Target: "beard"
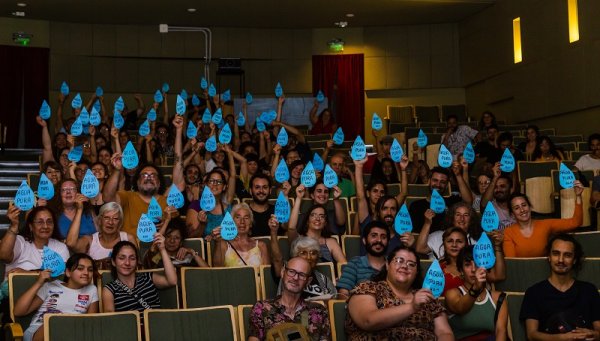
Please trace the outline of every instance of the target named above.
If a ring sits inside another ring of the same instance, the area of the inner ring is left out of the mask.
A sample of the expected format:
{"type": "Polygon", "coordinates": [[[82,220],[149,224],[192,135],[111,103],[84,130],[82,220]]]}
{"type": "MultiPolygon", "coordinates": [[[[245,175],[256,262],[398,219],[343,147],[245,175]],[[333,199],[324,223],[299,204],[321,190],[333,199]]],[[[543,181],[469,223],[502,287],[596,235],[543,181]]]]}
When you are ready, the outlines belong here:
{"type": "Polygon", "coordinates": [[[262,200],[257,197],[253,195],[252,196],[253,201],[257,204],[262,205],[266,204],[268,201],[269,200],[267,195],[266,194],[263,200],[262,198],[262,200]]]}
{"type": "Polygon", "coordinates": [[[380,242],[377,242],[368,244],[365,247],[367,253],[373,256],[378,257],[385,255],[387,251],[387,246],[380,242]],[[382,251],[375,251],[373,247],[377,245],[379,245],[383,246],[383,247],[382,251]]]}

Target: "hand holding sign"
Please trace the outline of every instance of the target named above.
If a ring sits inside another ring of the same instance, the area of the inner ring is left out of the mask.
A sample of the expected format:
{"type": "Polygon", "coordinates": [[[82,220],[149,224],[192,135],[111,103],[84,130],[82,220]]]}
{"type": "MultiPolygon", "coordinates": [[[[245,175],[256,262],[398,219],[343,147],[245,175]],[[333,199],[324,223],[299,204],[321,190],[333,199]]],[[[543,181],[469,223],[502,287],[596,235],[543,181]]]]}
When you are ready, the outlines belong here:
{"type": "Polygon", "coordinates": [[[60,88],[60,91],[62,95],[67,96],[69,95],[70,91],[69,87],[65,81],[63,81],[60,88]]]}
{"type": "Polygon", "coordinates": [[[206,108],[202,116],[202,123],[204,124],[208,124],[210,123],[212,119],[212,115],[209,109],[207,108],[206,108]]]}
{"type": "Polygon", "coordinates": [[[452,166],[453,158],[452,154],[451,153],[446,147],[444,144],[441,144],[438,156],[438,164],[439,166],[444,168],[448,168],[452,166]]]}
{"type": "Polygon", "coordinates": [[[424,148],[427,146],[428,140],[427,136],[423,131],[421,128],[418,133],[417,140],[417,146],[420,148],[424,148]]]}
{"type": "Polygon", "coordinates": [[[431,195],[430,209],[436,213],[436,214],[440,214],[444,212],[446,208],[444,198],[438,193],[437,189],[433,189],[431,195]]]}
{"type": "Polygon", "coordinates": [[[128,141],[124,150],[123,149],[122,158],[122,164],[124,168],[129,169],[133,169],[137,167],[139,163],[139,158],[137,152],[134,147],[131,141],[128,141]]]}
{"type": "Polygon", "coordinates": [[[325,166],[325,170],[323,176],[323,181],[325,186],[330,189],[338,185],[338,178],[336,173],[328,164],[326,165],[325,166]]]}
{"type": "Polygon", "coordinates": [[[149,121],[147,118],[140,126],[138,131],[139,135],[143,137],[147,136],[150,132],[150,128],[149,121]]]}
{"type": "Polygon", "coordinates": [[[195,94],[193,94],[192,97],[192,105],[194,106],[198,106],[200,105],[200,101],[199,97],[195,94]]]}
{"type": "Polygon", "coordinates": [[[482,267],[488,270],[494,267],[496,259],[493,245],[492,244],[486,233],[482,233],[481,237],[475,245],[473,249],[473,259],[477,267],[482,267]]]}
{"type": "Polygon", "coordinates": [[[278,82],[275,88],[275,96],[278,98],[282,96],[283,94],[283,89],[280,83],[278,82]]]}
{"type": "Polygon", "coordinates": [[[215,135],[212,135],[206,140],[205,145],[205,149],[209,152],[213,152],[217,150],[217,144],[215,135]]]}
{"type": "Polygon", "coordinates": [[[430,289],[432,293],[435,298],[439,298],[444,290],[445,284],[445,279],[444,274],[437,259],[435,259],[429,268],[427,272],[423,281],[423,289],[430,289]]]}
{"type": "Polygon", "coordinates": [[[155,223],[159,223],[162,219],[162,215],[163,215],[162,209],[155,197],[153,196],[150,201],[146,215],[151,220],[155,223]]]}
{"type": "Polygon", "coordinates": [[[239,112],[237,118],[236,122],[238,126],[239,127],[243,127],[245,125],[246,121],[244,114],[241,112],[239,112]]]}
{"type": "Polygon", "coordinates": [[[221,98],[223,102],[227,102],[231,100],[231,93],[229,89],[228,89],[222,93],[221,98]]]}
{"type": "Polygon", "coordinates": [[[25,180],[23,180],[21,184],[17,190],[14,200],[14,205],[22,211],[26,211],[31,209],[34,207],[35,201],[34,193],[25,180]]]}
{"type": "Polygon", "coordinates": [[[196,127],[192,120],[188,121],[188,127],[187,125],[186,135],[188,139],[190,139],[195,138],[198,134],[197,128],[196,127]]]}
{"type": "Polygon", "coordinates": [[[222,121],[222,112],[221,108],[218,108],[212,116],[211,120],[215,125],[219,125],[222,121]]]}
{"type": "Polygon", "coordinates": [[[394,138],[390,149],[390,153],[391,159],[395,162],[400,162],[404,153],[402,148],[398,141],[394,138]]]}
{"type": "Polygon", "coordinates": [[[381,119],[377,114],[378,113],[373,113],[373,115],[371,123],[372,129],[378,131],[382,129],[383,125],[383,123],[381,119]]]}
{"type": "Polygon", "coordinates": [[[87,169],[87,170],[81,185],[81,193],[88,198],[91,199],[95,197],[99,194],[99,181],[92,172],[91,169],[87,169]]]}
{"type": "Polygon", "coordinates": [[[154,102],[158,103],[162,103],[164,98],[163,97],[162,92],[160,90],[156,90],[155,94],[154,95],[154,102]]]}
{"type": "Polygon", "coordinates": [[[78,92],[75,97],[73,99],[71,103],[72,108],[75,109],[80,109],[82,105],[82,99],[80,94],[78,92]]]}
{"type": "Polygon", "coordinates": [[[42,119],[47,120],[51,117],[51,109],[46,100],[44,100],[39,111],[39,115],[42,119]]]}
{"type": "Polygon", "coordinates": [[[559,172],[559,182],[561,187],[565,189],[569,189],[574,187],[575,176],[573,172],[563,163],[561,161],[559,172]]]}
{"type": "Polygon", "coordinates": [[[101,124],[101,117],[97,109],[94,107],[91,112],[90,116],[89,123],[94,126],[97,126],[101,124]]]}
{"type": "Polygon", "coordinates": [[[288,142],[288,135],[286,129],[285,131],[285,127],[281,127],[277,137],[277,144],[278,144],[283,147],[287,146],[288,142]]]}
{"type": "Polygon", "coordinates": [[[313,163],[309,161],[307,165],[305,167],[301,175],[301,184],[308,188],[313,187],[316,183],[317,180],[315,170],[312,164],[313,163]]]}
{"type": "Polygon", "coordinates": [[[78,146],[73,147],[69,152],[67,156],[69,161],[78,162],[80,161],[83,154],[83,149],[82,145],[78,145],[78,146]]]}
{"type": "Polygon", "coordinates": [[[484,231],[489,232],[496,230],[499,226],[499,217],[491,201],[488,201],[486,205],[485,209],[482,215],[481,226],[484,231]]]}
{"type": "Polygon", "coordinates": [[[357,136],[352,146],[351,151],[351,158],[356,161],[364,159],[366,156],[366,147],[364,142],[360,136],[361,135],[357,136]]]}
{"type": "Polygon", "coordinates": [[[285,196],[284,197],[283,191],[280,191],[274,208],[275,215],[279,223],[285,223],[289,221],[290,211],[290,206],[289,202],[285,196]]]}
{"type": "Polygon", "coordinates": [[[323,102],[325,99],[324,93],[320,90],[319,90],[316,96],[316,99],[318,103],[323,103],[323,102]]]}
{"type": "Polygon", "coordinates": [[[157,117],[157,114],[155,109],[153,108],[151,108],[148,113],[147,116],[147,121],[148,119],[151,123],[152,122],[156,121],[157,117]]]}
{"type": "Polygon", "coordinates": [[[226,123],[219,133],[219,142],[222,144],[228,144],[231,142],[232,136],[232,132],[228,123],[226,123]]]}
{"type": "Polygon", "coordinates": [[[235,239],[237,237],[238,233],[237,227],[230,213],[231,212],[225,212],[225,215],[221,223],[221,231],[220,231],[222,239],[228,241],[235,239]]]}
{"type": "Polygon", "coordinates": [[[83,125],[81,121],[81,118],[78,116],[72,124],[70,129],[70,133],[71,135],[76,137],[81,135],[83,131],[83,125]]]}
{"type": "Polygon", "coordinates": [[[124,125],[125,122],[123,117],[119,111],[115,111],[114,113],[113,120],[113,124],[117,129],[121,129],[124,125]]]}
{"type": "Polygon", "coordinates": [[[151,243],[154,239],[154,235],[157,231],[156,226],[152,220],[146,214],[142,213],[140,218],[138,222],[137,231],[137,236],[139,240],[145,243],[151,243]]]}
{"type": "Polygon", "coordinates": [[[215,97],[216,95],[216,89],[214,85],[214,84],[211,83],[208,89],[208,93],[210,97],[215,97]]]}
{"type": "Polygon", "coordinates": [[[408,232],[412,232],[413,227],[411,218],[407,208],[406,204],[403,204],[395,217],[394,226],[396,233],[400,235],[408,232]]]}
{"type": "Polygon", "coordinates": [[[284,182],[289,180],[290,175],[288,167],[284,159],[281,159],[276,169],[275,174],[275,180],[280,183],[284,183],[284,182]]]}
{"type": "Polygon", "coordinates": [[[38,183],[37,193],[39,198],[47,200],[51,200],[54,196],[54,187],[52,183],[48,178],[45,173],[41,173],[39,182],[38,183]]]}
{"type": "Polygon", "coordinates": [[[468,142],[463,152],[463,156],[468,163],[470,164],[474,162],[475,160],[475,152],[471,142],[468,142]]]}
{"type": "Polygon", "coordinates": [[[250,105],[253,101],[253,97],[251,93],[249,92],[247,92],[245,100],[246,100],[246,104],[250,105]]]}
{"type": "Polygon", "coordinates": [[[177,115],[183,115],[186,111],[186,104],[184,99],[179,95],[177,95],[176,106],[176,111],[177,115]]]}
{"type": "Polygon", "coordinates": [[[208,87],[208,83],[206,79],[204,78],[206,77],[202,77],[201,79],[200,86],[202,90],[206,90],[208,87]]]}
{"type": "Polygon", "coordinates": [[[509,173],[513,171],[515,167],[515,160],[509,148],[506,148],[503,154],[500,163],[501,165],[500,169],[503,171],[501,172],[505,172],[509,173]]]}
{"type": "Polygon", "coordinates": [[[321,172],[324,168],[324,162],[318,153],[314,153],[312,163],[313,166],[316,171],[321,172]]]}
{"type": "Polygon", "coordinates": [[[51,249],[47,246],[44,245],[42,255],[42,267],[41,265],[42,270],[51,270],[51,277],[55,278],[63,274],[66,268],[65,263],[62,257],[55,251],[51,249]]]}
{"type": "Polygon", "coordinates": [[[200,201],[200,208],[204,211],[208,212],[213,210],[214,209],[216,205],[216,201],[215,197],[212,192],[208,186],[205,186],[202,193],[200,201]]]}
{"type": "Polygon", "coordinates": [[[336,145],[341,145],[344,141],[344,135],[343,131],[341,127],[338,127],[338,128],[335,132],[332,139],[336,145]]]}
{"type": "Polygon", "coordinates": [[[174,207],[178,209],[182,208],[184,204],[184,199],[183,195],[179,190],[175,184],[171,185],[171,186],[166,200],[168,205],[174,207]]]}

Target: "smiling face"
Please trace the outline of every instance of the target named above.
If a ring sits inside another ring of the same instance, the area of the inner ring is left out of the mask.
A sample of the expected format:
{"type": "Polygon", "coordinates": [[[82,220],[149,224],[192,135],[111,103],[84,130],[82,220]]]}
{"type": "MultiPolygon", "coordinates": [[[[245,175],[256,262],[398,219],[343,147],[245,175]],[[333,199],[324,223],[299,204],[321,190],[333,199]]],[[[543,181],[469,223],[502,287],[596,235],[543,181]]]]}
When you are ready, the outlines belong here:
{"type": "Polygon", "coordinates": [[[123,276],[130,276],[136,273],[137,265],[137,257],[136,250],[129,246],[123,246],[119,251],[114,260],[112,260],[112,264],[116,269],[118,275],[123,276]]]}
{"type": "Polygon", "coordinates": [[[79,181],[77,182],[82,182],[85,175],[88,169],[88,165],[84,163],[82,163],[76,166],[75,173],[76,179],[79,181]]]}
{"type": "Polygon", "coordinates": [[[510,196],[511,189],[508,180],[504,178],[499,178],[496,183],[494,187],[494,198],[497,202],[504,203],[507,201],[510,196]]]}
{"type": "Polygon", "coordinates": [[[300,164],[293,168],[291,172],[291,176],[292,178],[299,179],[300,178],[305,166],[302,164],[300,164]]]}
{"type": "Polygon", "coordinates": [[[527,200],[523,197],[518,196],[512,199],[510,204],[511,206],[511,211],[515,218],[519,222],[529,222],[531,219],[531,209],[529,204],[527,200]]]}
{"type": "Polygon", "coordinates": [[[394,166],[391,162],[387,161],[384,161],[381,166],[382,167],[382,171],[385,176],[391,176],[394,170],[394,166]]]}
{"type": "Polygon", "coordinates": [[[466,245],[466,241],[463,234],[457,232],[453,232],[445,238],[443,242],[445,254],[450,257],[455,259],[458,255],[460,251],[466,245]]]}
{"type": "Polygon", "coordinates": [[[291,258],[282,270],[281,275],[283,283],[283,290],[288,292],[292,294],[299,294],[303,291],[310,279],[310,275],[311,271],[310,265],[308,261],[300,257],[291,258]]]}
{"type": "Polygon", "coordinates": [[[91,170],[95,177],[99,180],[105,180],[105,179],[107,175],[104,167],[99,164],[96,164],[92,166],[91,170]]]}
{"type": "Polygon", "coordinates": [[[491,179],[486,175],[480,175],[477,179],[477,187],[480,194],[483,194],[487,188],[488,188],[491,181],[491,179]]]}
{"type": "Polygon", "coordinates": [[[36,215],[32,221],[32,223],[29,227],[32,233],[33,239],[43,240],[47,240],[51,238],[54,228],[55,223],[51,214],[46,210],[40,210],[36,215]]]}
{"type": "Polygon", "coordinates": [[[68,158],[69,150],[65,149],[61,152],[59,161],[60,163],[63,168],[67,168],[70,162],[68,158]]]}
{"type": "Polygon", "coordinates": [[[193,184],[197,182],[200,176],[200,170],[196,167],[191,167],[191,166],[186,168],[185,173],[185,182],[188,184],[193,184]]]}
{"type": "Polygon", "coordinates": [[[78,263],[73,270],[69,269],[66,269],[66,275],[69,280],[68,281],[73,284],[78,288],[81,288],[91,284],[94,276],[94,268],[92,263],[89,259],[85,258],[81,258],[78,263]]]}
{"type": "Polygon", "coordinates": [[[377,227],[373,227],[369,232],[365,239],[363,237],[363,243],[365,244],[365,248],[368,254],[377,257],[383,256],[386,253],[389,240],[388,232],[384,229],[377,227]]]}
{"type": "Polygon", "coordinates": [[[536,140],[537,138],[537,132],[532,128],[528,128],[526,134],[527,140],[532,142],[536,140]]]}
{"type": "Polygon", "coordinates": [[[206,181],[206,185],[208,186],[212,193],[215,197],[220,196],[225,190],[225,180],[222,176],[222,175],[217,172],[212,172],[208,177],[206,181]]]}
{"type": "Polygon", "coordinates": [[[106,165],[107,167],[111,165],[111,157],[110,153],[106,150],[104,149],[99,152],[98,157],[99,161],[106,165]]]}
{"type": "Polygon", "coordinates": [[[430,190],[437,189],[440,194],[444,193],[447,187],[448,181],[448,176],[445,174],[437,172],[434,172],[431,176],[429,184],[430,190]]]}
{"type": "Polygon", "coordinates": [[[465,231],[465,233],[468,229],[471,219],[471,212],[469,208],[463,206],[456,208],[455,213],[453,219],[453,224],[455,227],[459,227],[465,231]]]}
{"type": "Polygon", "coordinates": [[[297,151],[293,150],[292,150],[288,152],[286,156],[286,163],[289,165],[291,165],[293,161],[300,160],[300,157],[297,151]]]}
{"type": "Polygon", "coordinates": [[[108,211],[104,212],[102,216],[99,217],[99,228],[102,233],[109,235],[113,235],[119,232],[122,224],[122,218],[120,215],[118,210],[113,211],[108,211]]]}
{"type": "Polygon", "coordinates": [[[343,169],[344,163],[344,159],[341,157],[337,155],[334,156],[330,158],[330,167],[335,171],[338,176],[340,175],[343,169]]]}
{"type": "Polygon", "coordinates": [[[233,219],[236,225],[238,231],[238,235],[247,235],[251,232],[252,224],[252,219],[251,214],[248,209],[243,208],[239,208],[233,215],[233,219]]]}
{"type": "Polygon", "coordinates": [[[322,231],[325,226],[327,223],[327,216],[325,210],[321,207],[316,207],[309,213],[308,228],[311,230],[322,231]]]}
{"type": "Polygon", "coordinates": [[[386,200],[378,213],[379,217],[380,220],[384,221],[386,225],[391,226],[394,224],[394,220],[397,213],[398,209],[397,201],[393,198],[389,198],[391,199],[386,200]]]}
{"type": "Polygon", "coordinates": [[[600,140],[596,139],[593,139],[589,142],[591,142],[589,146],[591,153],[590,153],[593,158],[599,159],[600,157],[600,140]]]}
{"type": "Polygon", "coordinates": [[[388,273],[387,278],[391,283],[395,284],[412,285],[416,277],[418,260],[415,254],[405,249],[401,249],[396,252],[391,262],[386,264],[388,273]]]}
{"type": "Polygon", "coordinates": [[[385,189],[384,185],[380,184],[376,184],[368,191],[367,192],[367,196],[369,199],[372,205],[375,205],[380,198],[385,194],[386,189],[385,189]]]}
{"type": "Polygon", "coordinates": [[[255,178],[252,183],[250,189],[252,197],[254,202],[260,205],[265,204],[268,200],[270,194],[270,190],[269,183],[267,179],[259,178],[255,178]]]}
{"type": "Polygon", "coordinates": [[[151,196],[155,195],[158,191],[160,185],[160,181],[158,177],[158,173],[154,167],[146,167],[141,170],[140,175],[137,182],[138,192],[145,196],[151,196]]]}
{"type": "Polygon", "coordinates": [[[317,204],[326,205],[328,201],[329,197],[329,190],[324,184],[320,183],[315,186],[314,192],[311,194],[311,198],[312,198],[314,203],[317,204]]]}
{"type": "Polygon", "coordinates": [[[45,173],[46,175],[52,183],[53,185],[57,185],[61,180],[62,178],[62,174],[60,171],[60,170],[52,168],[53,167],[48,167],[45,173]]]}
{"type": "Polygon", "coordinates": [[[566,275],[570,273],[575,263],[575,247],[572,242],[556,239],[552,244],[549,257],[548,258],[552,272],[558,275],[566,275]]]}
{"type": "Polygon", "coordinates": [[[77,184],[73,181],[68,180],[70,181],[66,181],[61,184],[60,189],[61,199],[63,206],[71,206],[75,203],[75,199],[78,192],[77,188],[77,184]]]}

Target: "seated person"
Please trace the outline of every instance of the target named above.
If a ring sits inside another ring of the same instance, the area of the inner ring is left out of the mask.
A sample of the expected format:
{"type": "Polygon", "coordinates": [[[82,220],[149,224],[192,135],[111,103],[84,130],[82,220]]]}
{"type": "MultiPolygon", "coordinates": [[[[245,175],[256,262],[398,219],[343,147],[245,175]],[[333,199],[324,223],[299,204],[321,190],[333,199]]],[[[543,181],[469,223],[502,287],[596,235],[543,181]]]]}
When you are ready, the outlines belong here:
{"type": "MultiPolygon", "coordinates": [[[[183,246],[184,236],[186,230],[185,223],[177,217],[169,222],[164,233],[165,237],[165,248],[174,266],[179,267],[209,267],[208,263],[204,260],[199,252],[191,248],[187,248],[183,246]]],[[[158,249],[151,247],[146,253],[143,260],[144,268],[149,269],[163,268],[164,266],[162,259],[162,255],[158,249]]]]}
{"type": "Polygon", "coordinates": [[[565,159],[564,155],[561,151],[557,149],[552,140],[547,136],[541,136],[535,150],[534,151],[531,158],[534,161],[551,161],[555,160],[560,162],[565,159]]]}
{"type": "Polygon", "coordinates": [[[600,176],[595,176],[593,179],[592,189],[592,193],[590,199],[590,203],[593,207],[597,207],[599,206],[600,198],[600,176]]]}
{"type": "Polygon", "coordinates": [[[600,134],[596,133],[589,136],[588,141],[588,146],[590,153],[580,157],[575,164],[576,168],[581,171],[590,170],[600,169],[600,134]]]}

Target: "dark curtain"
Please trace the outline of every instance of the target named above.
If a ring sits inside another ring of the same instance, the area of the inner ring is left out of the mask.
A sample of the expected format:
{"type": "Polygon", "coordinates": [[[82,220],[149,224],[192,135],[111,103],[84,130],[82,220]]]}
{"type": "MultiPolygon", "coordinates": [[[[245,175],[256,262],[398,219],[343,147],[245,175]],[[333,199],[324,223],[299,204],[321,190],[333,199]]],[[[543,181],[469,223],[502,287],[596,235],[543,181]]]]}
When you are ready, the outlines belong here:
{"type": "Polygon", "coordinates": [[[0,102],[2,106],[0,113],[0,122],[3,128],[8,125],[6,147],[16,148],[19,138],[19,128],[21,116],[21,110],[24,110],[25,124],[25,148],[41,148],[41,128],[35,123],[35,118],[44,99],[48,100],[49,90],[49,49],[41,48],[6,46],[0,45],[0,93],[0,102]]]}
{"type": "Polygon", "coordinates": [[[353,140],[356,136],[360,134],[364,136],[364,55],[360,54],[351,54],[347,55],[316,55],[312,57],[313,85],[313,93],[315,96],[320,89],[329,100],[329,106],[333,113],[339,126],[341,126],[344,132],[346,140],[353,140]]]}

